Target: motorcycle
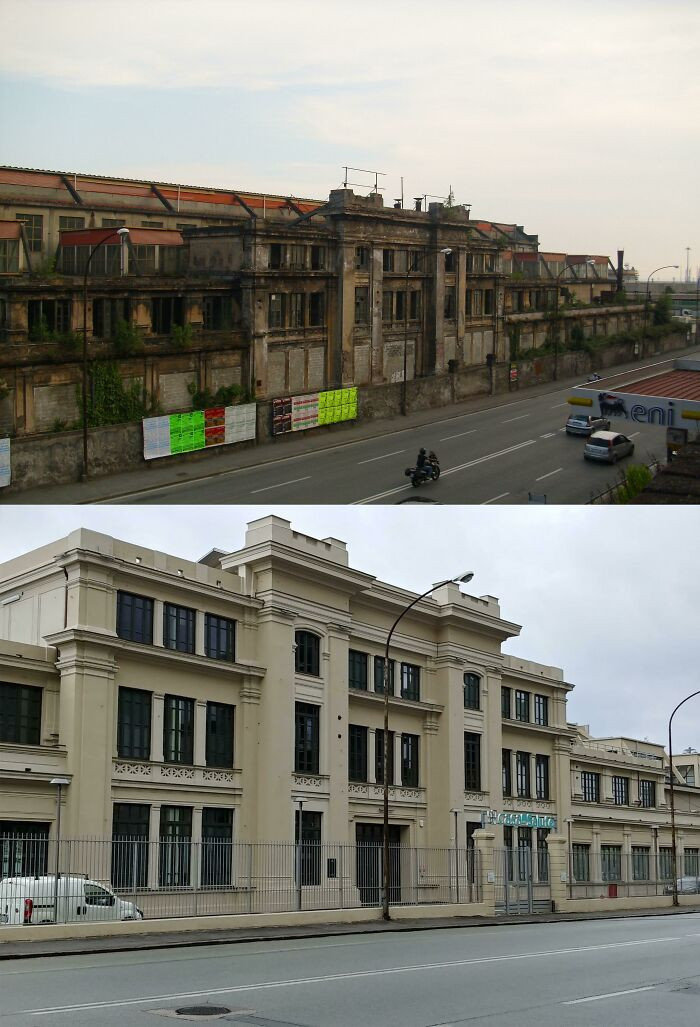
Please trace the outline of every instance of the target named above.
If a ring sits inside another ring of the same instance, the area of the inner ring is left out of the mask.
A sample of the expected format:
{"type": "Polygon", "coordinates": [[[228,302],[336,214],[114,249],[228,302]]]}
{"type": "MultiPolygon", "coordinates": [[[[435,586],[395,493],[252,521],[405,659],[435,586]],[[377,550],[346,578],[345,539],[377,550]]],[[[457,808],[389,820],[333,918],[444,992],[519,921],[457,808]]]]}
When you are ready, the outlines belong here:
{"type": "Polygon", "coordinates": [[[440,465],[437,455],[431,451],[423,467],[407,467],[404,474],[411,479],[411,483],[415,488],[427,481],[437,481],[440,475],[440,465]]]}

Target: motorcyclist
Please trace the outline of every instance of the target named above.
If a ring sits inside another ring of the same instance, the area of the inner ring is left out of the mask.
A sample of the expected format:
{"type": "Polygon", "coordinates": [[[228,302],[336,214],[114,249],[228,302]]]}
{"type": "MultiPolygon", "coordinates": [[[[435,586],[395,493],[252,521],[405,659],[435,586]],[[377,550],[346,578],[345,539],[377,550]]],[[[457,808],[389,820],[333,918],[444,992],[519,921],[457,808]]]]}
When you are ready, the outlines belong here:
{"type": "Polygon", "coordinates": [[[432,477],[432,465],[428,456],[425,448],[421,447],[416,460],[416,469],[426,477],[432,477]]]}

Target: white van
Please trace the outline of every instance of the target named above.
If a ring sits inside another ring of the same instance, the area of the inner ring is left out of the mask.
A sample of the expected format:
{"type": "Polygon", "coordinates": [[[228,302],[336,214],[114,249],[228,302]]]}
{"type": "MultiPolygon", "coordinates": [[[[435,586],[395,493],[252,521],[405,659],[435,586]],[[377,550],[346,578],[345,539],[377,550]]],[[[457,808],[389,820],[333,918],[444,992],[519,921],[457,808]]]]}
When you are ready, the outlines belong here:
{"type": "Polygon", "coordinates": [[[120,899],[106,886],[79,876],[59,876],[57,889],[55,875],[36,877],[9,877],[0,880],[0,926],[6,924],[11,925],[122,920],[143,920],[143,913],[134,903],[120,899]]]}

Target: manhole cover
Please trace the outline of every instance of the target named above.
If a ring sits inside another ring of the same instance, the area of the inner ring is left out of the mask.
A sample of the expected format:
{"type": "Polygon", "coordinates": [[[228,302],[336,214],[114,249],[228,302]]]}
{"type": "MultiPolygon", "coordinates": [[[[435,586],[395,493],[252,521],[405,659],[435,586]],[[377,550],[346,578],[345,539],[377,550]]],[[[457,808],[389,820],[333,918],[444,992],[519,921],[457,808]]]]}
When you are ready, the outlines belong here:
{"type": "Polygon", "coordinates": [[[186,1016],[219,1016],[230,1013],[232,1011],[229,1007],[205,1005],[190,1006],[177,1008],[175,1011],[177,1015],[186,1016]]]}

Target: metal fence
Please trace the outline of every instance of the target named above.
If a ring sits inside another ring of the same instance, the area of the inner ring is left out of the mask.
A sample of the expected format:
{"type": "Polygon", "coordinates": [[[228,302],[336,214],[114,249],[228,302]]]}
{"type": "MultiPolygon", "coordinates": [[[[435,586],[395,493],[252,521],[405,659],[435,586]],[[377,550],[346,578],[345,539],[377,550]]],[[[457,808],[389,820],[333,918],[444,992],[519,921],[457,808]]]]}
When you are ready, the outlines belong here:
{"type": "Polygon", "coordinates": [[[494,849],[494,900],[496,913],[515,914],[543,912],[551,912],[550,863],[548,850],[541,848],[533,851],[530,847],[521,846],[516,848],[494,849]]]}
{"type": "MultiPolygon", "coordinates": [[[[382,844],[284,843],[237,843],[219,840],[161,839],[155,842],[140,838],[112,840],[97,839],[55,840],[32,837],[0,838],[0,923],[41,923],[173,917],[375,907],[382,905],[382,844]]],[[[479,902],[481,894],[478,854],[474,849],[422,848],[394,845],[390,846],[389,904],[411,905],[479,902]]]]}
{"type": "MultiPolygon", "coordinates": [[[[672,855],[670,847],[657,853],[647,846],[641,846],[631,851],[623,851],[620,846],[603,846],[600,851],[592,851],[588,845],[574,847],[568,854],[568,897],[573,899],[611,897],[635,897],[672,895],[674,875],[672,855]]],[[[675,877],[680,893],[700,893],[700,881],[697,849],[678,851],[675,877]]]]}

